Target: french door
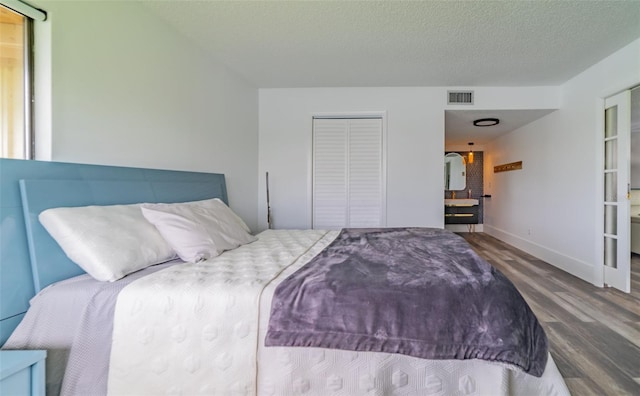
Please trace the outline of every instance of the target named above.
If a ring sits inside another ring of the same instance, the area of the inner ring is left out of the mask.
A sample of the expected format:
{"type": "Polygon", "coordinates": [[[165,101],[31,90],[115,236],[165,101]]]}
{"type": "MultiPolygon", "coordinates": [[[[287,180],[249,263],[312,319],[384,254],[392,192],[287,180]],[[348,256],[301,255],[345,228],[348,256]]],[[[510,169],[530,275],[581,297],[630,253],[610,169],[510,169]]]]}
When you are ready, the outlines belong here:
{"type": "Polygon", "coordinates": [[[605,100],[605,127],[603,132],[604,146],[604,246],[603,254],[604,264],[604,284],[630,293],[630,162],[631,92],[626,91],[605,100]]]}

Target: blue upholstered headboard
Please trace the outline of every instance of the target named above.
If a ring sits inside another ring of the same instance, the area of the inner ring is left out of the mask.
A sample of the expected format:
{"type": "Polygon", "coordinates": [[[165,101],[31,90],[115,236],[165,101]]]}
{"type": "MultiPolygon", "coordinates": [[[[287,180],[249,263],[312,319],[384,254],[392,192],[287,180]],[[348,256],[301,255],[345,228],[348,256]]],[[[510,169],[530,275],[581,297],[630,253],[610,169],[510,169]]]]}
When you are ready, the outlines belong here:
{"type": "Polygon", "coordinates": [[[224,174],[218,174],[78,164],[0,159],[0,345],[4,343],[28,308],[28,301],[39,290],[54,282],[84,273],[82,269],[69,260],[57,244],[40,224],[37,218],[41,211],[50,207],[123,204],[142,202],[183,202],[218,197],[228,203],[224,174]]]}

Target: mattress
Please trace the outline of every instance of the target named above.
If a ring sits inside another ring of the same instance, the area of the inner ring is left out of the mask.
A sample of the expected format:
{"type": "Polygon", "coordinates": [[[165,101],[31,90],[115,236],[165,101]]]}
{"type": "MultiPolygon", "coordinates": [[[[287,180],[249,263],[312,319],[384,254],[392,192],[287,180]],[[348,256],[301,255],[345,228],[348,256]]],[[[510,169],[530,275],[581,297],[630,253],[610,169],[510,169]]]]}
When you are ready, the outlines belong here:
{"type": "Polygon", "coordinates": [[[259,395],[310,395],[323,396],[328,394],[349,396],[368,395],[519,395],[570,395],[568,390],[550,354],[544,374],[538,378],[506,365],[476,359],[466,360],[427,360],[404,355],[379,352],[359,352],[320,348],[280,347],[265,347],[263,341],[269,326],[269,316],[264,314],[270,312],[271,302],[275,289],[280,282],[301,267],[307,260],[315,256],[330,240],[325,239],[324,243],[311,249],[304,259],[297,262],[287,268],[265,288],[260,303],[260,315],[257,382],[259,395]]]}
{"type": "Polygon", "coordinates": [[[116,282],[100,282],[85,274],[52,284],[41,291],[30,301],[30,307],[22,321],[1,349],[43,349],[48,351],[45,368],[46,388],[46,395],[68,394],[73,395],[97,395],[106,393],[108,365],[111,347],[112,322],[117,296],[121,290],[132,282],[153,273],[180,263],[183,261],[175,260],[170,262],[153,266],[132,274],[116,282]]]}
{"type": "Polygon", "coordinates": [[[45,349],[58,352],[63,358],[48,362],[48,393],[53,394],[61,387],[63,394],[104,394],[108,391],[104,380],[91,389],[83,388],[95,378],[107,378],[111,354],[115,356],[109,377],[112,383],[124,375],[123,386],[110,388],[113,394],[132,392],[131,384],[142,384],[135,393],[155,394],[154,384],[159,381],[162,390],[188,394],[326,395],[459,394],[485,394],[500,395],[517,394],[558,395],[568,394],[567,387],[550,356],[543,377],[537,378],[505,365],[477,360],[427,360],[396,354],[293,347],[265,347],[264,342],[273,292],[279,281],[295,271],[335,238],[336,232],[268,230],[260,234],[258,241],[226,253],[209,262],[190,266],[172,263],[139,273],[108,285],[81,277],[61,282],[43,291],[33,300],[31,308],[4,348],[9,349],[45,349]],[[199,328],[192,327],[193,317],[210,303],[196,297],[186,309],[178,309],[175,302],[151,287],[164,312],[164,319],[140,329],[135,321],[126,320],[119,330],[115,303],[120,308],[119,290],[133,290],[133,305],[124,305],[125,315],[138,308],[136,301],[150,301],[135,291],[135,285],[148,283],[153,276],[169,279],[189,268],[196,285],[207,271],[213,278],[208,280],[213,299],[224,309],[208,321],[195,320],[199,328]],[[126,338],[151,342],[155,355],[132,353],[126,338]],[[202,338],[223,340],[212,350],[206,348],[166,349],[170,343],[202,345],[202,338]],[[179,362],[186,370],[177,377],[168,375],[162,363],[179,362]],[[113,350],[109,347],[111,334],[101,340],[111,329],[110,319],[116,315],[113,350]],[[63,316],[80,318],[65,328],[58,324],[63,316]],[[106,345],[110,353],[91,353],[92,345],[106,345]],[[102,330],[102,335],[88,334],[86,328],[95,328],[97,322],[102,330]],[[189,380],[194,372],[209,373],[197,381],[189,380]],[[76,298],[68,292],[69,287],[78,289],[76,298]],[[253,300],[255,309],[246,309],[245,304],[253,300]],[[57,295],[67,295],[64,306],[57,295]],[[168,339],[155,339],[163,331],[168,339]],[[59,379],[64,370],[64,380],[59,379]]]}

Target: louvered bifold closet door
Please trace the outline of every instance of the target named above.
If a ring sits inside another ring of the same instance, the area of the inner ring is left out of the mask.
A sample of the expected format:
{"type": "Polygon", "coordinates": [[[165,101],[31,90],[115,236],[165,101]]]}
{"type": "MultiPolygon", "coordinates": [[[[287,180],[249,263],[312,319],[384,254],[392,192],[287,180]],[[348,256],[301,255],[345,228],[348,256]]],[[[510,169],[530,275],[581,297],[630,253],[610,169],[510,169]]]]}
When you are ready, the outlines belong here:
{"type": "Polygon", "coordinates": [[[349,121],[349,142],[348,147],[349,159],[348,175],[349,173],[348,194],[348,227],[380,227],[382,223],[382,119],[355,119],[349,121]]]}
{"type": "Polygon", "coordinates": [[[345,227],[378,227],[383,225],[383,180],[382,157],[382,119],[373,118],[369,119],[314,119],[313,138],[313,229],[337,229],[345,227]]]}
{"type": "Polygon", "coordinates": [[[343,227],[347,220],[347,141],[348,121],[343,119],[314,119],[313,134],[313,229],[333,229],[343,227]]]}

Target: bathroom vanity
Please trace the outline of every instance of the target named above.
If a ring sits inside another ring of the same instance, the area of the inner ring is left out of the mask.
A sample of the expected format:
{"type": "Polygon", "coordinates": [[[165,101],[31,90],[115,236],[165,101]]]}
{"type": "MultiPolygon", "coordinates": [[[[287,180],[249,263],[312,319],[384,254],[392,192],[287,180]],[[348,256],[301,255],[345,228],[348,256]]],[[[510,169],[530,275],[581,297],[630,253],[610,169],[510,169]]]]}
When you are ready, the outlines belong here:
{"type": "Polygon", "coordinates": [[[479,201],[476,199],[445,199],[445,224],[479,224],[479,201]]]}

